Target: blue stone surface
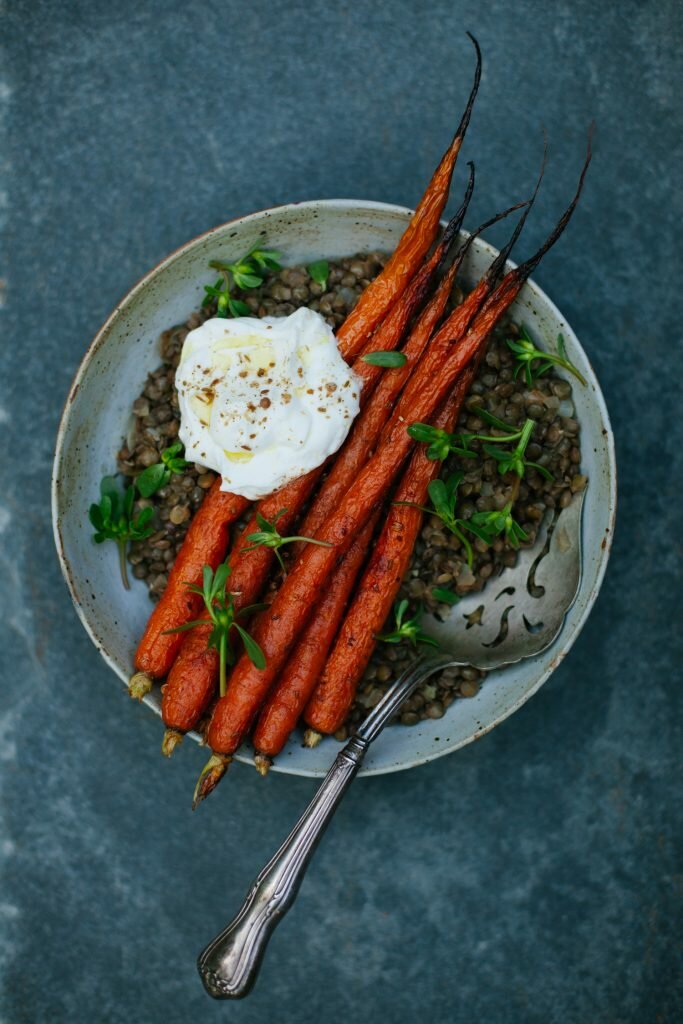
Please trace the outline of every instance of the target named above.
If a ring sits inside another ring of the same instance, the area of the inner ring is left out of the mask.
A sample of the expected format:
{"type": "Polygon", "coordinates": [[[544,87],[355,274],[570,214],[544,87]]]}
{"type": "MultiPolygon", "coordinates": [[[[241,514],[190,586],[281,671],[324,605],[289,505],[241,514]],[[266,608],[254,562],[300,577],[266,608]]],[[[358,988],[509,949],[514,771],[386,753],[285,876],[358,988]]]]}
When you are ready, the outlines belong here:
{"type": "Polygon", "coordinates": [[[327,1021],[664,1024],[682,1020],[681,715],[681,325],[682,8],[674,0],[542,3],[253,1],[236,2],[13,0],[0,13],[4,55],[0,88],[3,341],[0,357],[2,760],[1,1022],[185,1023],[189,1020],[312,1024],[327,1021]],[[595,364],[611,411],[620,460],[620,509],[613,557],[598,604],[571,656],[533,700],[481,742],[419,770],[356,784],[323,842],[296,906],[276,934],[256,991],[243,1004],[214,1005],[204,993],[193,965],[198,951],[239,905],[245,889],[312,795],[314,782],[236,767],[209,806],[192,816],[188,796],[206,753],[188,743],[170,763],[159,757],[160,725],[148,710],[131,704],[79,625],[58,569],[50,529],[49,478],[56,428],[69,383],[94,331],[137,278],[181,242],[235,215],[290,200],[354,196],[414,205],[460,115],[474,63],[465,28],[478,35],[486,57],[483,80],[464,154],[478,162],[478,191],[469,224],[527,194],[538,170],[544,124],[551,140],[551,164],[522,248],[532,252],[573,191],[589,122],[596,119],[595,157],[581,206],[564,239],[542,264],[536,279],[564,310],[595,364]]]}

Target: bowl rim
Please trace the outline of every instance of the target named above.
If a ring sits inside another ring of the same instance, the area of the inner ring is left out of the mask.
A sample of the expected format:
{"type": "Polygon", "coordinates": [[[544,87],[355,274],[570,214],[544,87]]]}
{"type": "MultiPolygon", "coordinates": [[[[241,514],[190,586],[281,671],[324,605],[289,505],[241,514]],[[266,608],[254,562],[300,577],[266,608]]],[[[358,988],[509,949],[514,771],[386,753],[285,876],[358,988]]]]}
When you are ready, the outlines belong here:
{"type": "MultiPolygon", "coordinates": [[[[64,441],[71,407],[94,354],[98,351],[112,326],[138,294],[163,270],[196,246],[237,223],[241,225],[276,212],[321,207],[355,210],[378,210],[411,217],[414,210],[404,206],[374,200],[331,198],[278,204],[229,219],[193,237],[170,252],[138,279],[116,304],[94,335],[78,365],[64,403],[56,436],[51,478],[51,514],[54,540],[61,571],[67,585],[73,606],[87,634],[107,665],[127,685],[128,679],[96,635],[78,599],[72,569],[66,554],[60,528],[58,484],[63,457],[64,441]]],[[[612,548],[617,506],[617,468],[614,436],[604,397],[590,359],[568,322],[556,305],[531,277],[525,285],[545,303],[550,311],[567,325],[580,349],[598,386],[592,390],[592,399],[598,407],[605,429],[604,440],[609,468],[608,507],[608,531],[605,536],[594,582],[582,613],[557,653],[533,685],[496,716],[471,735],[444,748],[408,759],[399,764],[363,768],[358,775],[366,777],[395,773],[423,765],[452,753],[481,738],[522,707],[541,687],[571,650],[591,613],[604,579],[612,548]]],[[[318,770],[292,767],[283,759],[271,769],[282,774],[320,778],[325,774],[318,770]]],[[[493,259],[499,251],[480,237],[478,242],[488,249],[493,259]]],[[[159,716],[161,709],[146,698],[144,702],[159,716]]],[[[237,754],[235,760],[251,763],[251,755],[237,754]]],[[[507,260],[506,269],[515,268],[515,261],[507,260]]]]}

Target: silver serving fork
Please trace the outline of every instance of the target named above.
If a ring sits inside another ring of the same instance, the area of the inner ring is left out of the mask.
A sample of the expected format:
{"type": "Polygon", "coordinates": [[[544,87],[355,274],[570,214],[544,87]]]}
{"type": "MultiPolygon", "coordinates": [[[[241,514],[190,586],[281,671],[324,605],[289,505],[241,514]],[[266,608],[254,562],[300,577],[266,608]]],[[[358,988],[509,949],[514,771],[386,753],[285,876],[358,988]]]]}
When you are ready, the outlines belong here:
{"type": "Polygon", "coordinates": [[[533,547],[522,552],[516,566],[488,584],[485,592],[467,596],[456,605],[442,622],[434,616],[423,616],[422,629],[440,643],[439,654],[421,654],[394,683],[337,756],[314,797],[285,841],[255,880],[236,918],[199,954],[198,969],[207,992],[215,998],[241,998],[251,991],[269,940],[277,924],[293,904],[315,848],[343,796],[358,771],[369,746],[414,690],[432,674],[451,666],[472,665],[487,672],[541,653],[557,638],[578,590],[581,573],[581,516],[584,493],[580,493],[551,523],[548,516],[542,524],[533,547]]]}

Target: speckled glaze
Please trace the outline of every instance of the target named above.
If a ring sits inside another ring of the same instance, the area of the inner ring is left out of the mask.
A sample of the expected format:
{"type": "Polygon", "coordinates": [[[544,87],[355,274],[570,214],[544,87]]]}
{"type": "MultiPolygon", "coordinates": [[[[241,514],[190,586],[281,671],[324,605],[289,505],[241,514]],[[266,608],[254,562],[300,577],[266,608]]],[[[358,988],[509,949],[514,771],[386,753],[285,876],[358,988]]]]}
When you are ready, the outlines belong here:
{"type": "MultiPolygon", "coordinates": [[[[262,240],[283,252],[288,265],[323,257],[337,258],[364,250],[393,250],[412,212],[392,205],[354,200],[326,200],[276,207],[224,224],[185,244],[148,273],[121,301],[95,337],[82,362],[67,399],[58,434],[53,473],[53,526],[60,561],[77,613],[100,653],[125,685],[129,679],[135,648],[151,608],[144,583],[135,580],[129,593],[120,584],[114,545],[95,546],[86,510],[97,495],[101,477],[114,469],[116,450],[128,427],[131,399],[140,392],[147,374],[160,363],[157,341],[161,331],[184,320],[201,303],[204,285],[213,279],[207,263],[212,258],[232,260],[262,240]]],[[[475,698],[456,701],[441,720],[425,721],[411,728],[389,728],[372,748],[361,773],[369,776],[409,768],[447,754],[483,735],[517,709],[535,693],[569,651],[584,624],[599,591],[609,557],[616,506],[616,471],[613,441],[606,407],[591,365],[573,332],[551,300],[532,282],[527,283],[511,310],[514,318],[527,322],[539,339],[554,346],[558,332],[563,332],[569,356],[589,382],[586,388],[574,382],[574,399],[582,430],[582,471],[590,477],[583,518],[584,577],[557,643],[541,655],[490,675],[475,698]]],[[[303,750],[296,735],[274,764],[275,771],[323,777],[338,747],[328,738],[313,750],[303,750]]],[[[471,248],[462,273],[466,283],[472,286],[497,252],[485,242],[478,239],[471,248]]],[[[157,687],[145,700],[158,715],[161,696],[157,687]]],[[[246,748],[237,759],[249,762],[252,753],[246,748]]]]}

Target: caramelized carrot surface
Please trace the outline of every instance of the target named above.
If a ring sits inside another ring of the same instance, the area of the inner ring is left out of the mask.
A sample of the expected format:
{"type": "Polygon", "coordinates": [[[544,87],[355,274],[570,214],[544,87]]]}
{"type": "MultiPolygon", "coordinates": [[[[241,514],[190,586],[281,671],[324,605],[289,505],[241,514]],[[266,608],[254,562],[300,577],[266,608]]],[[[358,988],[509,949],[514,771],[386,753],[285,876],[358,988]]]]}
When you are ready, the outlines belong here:
{"type": "Polygon", "coordinates": [[[182,641],[182,634],[165,632],[194,619],[202,604],[202,598],[188,589],[186,583],[201,584],[203,565],[208,564],[214,570],[223,559],[228,546],[230,525],[243,514],[250,503],[247,499],[220,490],[221,479],[217,479],[193,519],[179,553],[171,570],[166,588],[150,617],[136,652],[135,665],[138,671],[147,673],[153,678],[162,678],[170,670],[182,641]]]}
{"type": "Polygon", "coordinates": [[[336,569],[324,593],[259,717],[252,739],[256,752],[273,757],[281,752],[296,724],[321,674],[329,651],[340,624],[348,599],[367,554],[377,515],[365,527],[336,569]]]}
{"type": "MultiPolygon", "coordinates": [[[[305,710],[304,717],[307,724],[321,733],[333,733],[342,725],[351,707],[357,688],[376,645],[376,638],[388,616],[409,566],[423,518],[423,512],[418,508],[395,504],[401,502],[425,505],[429,483],[439,475],[441,463],[427,459],[423,446],[415,451],[395,493],[391,507],[366,569],[359,583],[321,677],[305,710]]],[[[449,432],[453,430],[474,374],[474,367],[468,367],[433,425],[449,432]]]]}
{"type": "Polygon", "coordinates": [[[477,61],[472,89],[461,121],[451,143],[442,158],[399,244],[382,272],[362,294],[355,308],[338,331],[341,352],[347,359],[359,353],[373,330],[404,290],[433,243],[438,231],[439,222],[446,203],[455,166],[469,123],[481,76],[481,54],[477,41],[470,35],[477,54],[477,61]]]}

